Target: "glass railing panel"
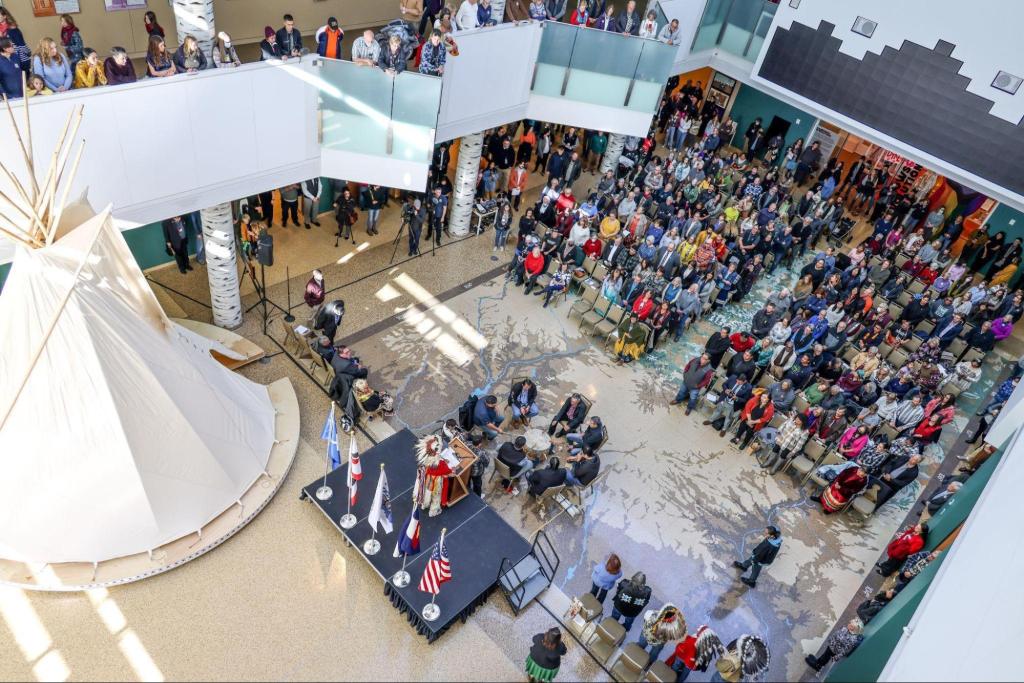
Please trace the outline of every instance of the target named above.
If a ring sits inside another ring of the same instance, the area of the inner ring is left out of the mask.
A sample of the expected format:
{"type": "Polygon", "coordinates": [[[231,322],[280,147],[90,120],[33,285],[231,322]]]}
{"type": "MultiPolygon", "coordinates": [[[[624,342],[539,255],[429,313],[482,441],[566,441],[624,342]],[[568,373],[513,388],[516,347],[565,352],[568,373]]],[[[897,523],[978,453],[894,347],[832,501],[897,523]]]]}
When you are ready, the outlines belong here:
{"type": "Polygon", "coordinates": [[[577,101],[606,106],[621,107],[625,104],[630,84],[639,62],[645,40],[597,30],[579,29],[570,61],[570,75],[565,96],[577,101]]]}
{"type": "Polygon", "coordinates": [[[321,143],[324,148],[382,156],[388,156],[388,130],[390,125],[394,79],[380,69],[364,67],[345,61],[323,59],[321,67],[321,77],[324,83],[320,90],[321,106],[321,143]]]}
{"type": "Polygon", "coordinates": [[[395,78],[392,109],[393,129],[392,157],[408,161],[430,163],[432,156],[440,103],[442,84],[441,78],[410,72],[403,72],[395,78]]]}
{"type": "Polygon", "coordinates": [[[714,48],[717,44],[723,25],[728,15],[732,0],[708,0],[697,31],[692,48],[692,52],[697,52],[714,48]]]}
{"type": "Polygon", "coordinates": [[[657,108],[663,87],[672,71],[677,48],[663,43],[648,40],[643,42],[641,54],[637,66],[632,90],[626,107],[631,109],[653,113],[657,108]]]}
{"type": "Polygon", "coordinates": [[[574,46],[579,30],[570,25],[554,22],[546,22],[543,26],[532,91],[540,95],[555,97],[561,96],[574,46]]]}

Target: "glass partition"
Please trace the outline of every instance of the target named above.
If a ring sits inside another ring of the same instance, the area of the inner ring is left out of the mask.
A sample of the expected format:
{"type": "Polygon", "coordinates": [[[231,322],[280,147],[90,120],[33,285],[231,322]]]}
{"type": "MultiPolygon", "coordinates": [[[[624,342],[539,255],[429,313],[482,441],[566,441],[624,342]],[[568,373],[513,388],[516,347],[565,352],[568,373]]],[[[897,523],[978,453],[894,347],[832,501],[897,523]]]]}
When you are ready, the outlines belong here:
{"type": "Polygon", "coordinates": [[[777,8],[778,0],[708,0],[691,51],[696,52],[718,47],[737,56],[753,61],[758,55],[769,30],[777,8]]]}
{"type": "Polygon", "coordinates": [[[669,77],[677,48],[655,41],[547,21],[543,28],[532,92],[538,95],[566,98],[577,102],[614,107],[627,107],[640,111],[655,112],[662,87],[669,77]]]}
{"type": "Polygon", "coordinates": [[[321,144],[323,148],[428,163],[431,157],[441,95],[441,79],[417,73],[406,72],[393,76],[380,69],[363,67],[347,61],[323,59],[320,69],[321,144]]]}
{"type": "Polygon", "coordinates": [[[567,24],[548,22],[544,24],[532,90],[537,94],[558,97],[562,96],[566,76],[579,30],[567,24]]]}
{"type": "Polygon", "coordinates": [[[696,33],[691,52],[698,52],[714,48],[718,43],[720,34],[728,15],[732,0],[708,0],[696,33]]]}

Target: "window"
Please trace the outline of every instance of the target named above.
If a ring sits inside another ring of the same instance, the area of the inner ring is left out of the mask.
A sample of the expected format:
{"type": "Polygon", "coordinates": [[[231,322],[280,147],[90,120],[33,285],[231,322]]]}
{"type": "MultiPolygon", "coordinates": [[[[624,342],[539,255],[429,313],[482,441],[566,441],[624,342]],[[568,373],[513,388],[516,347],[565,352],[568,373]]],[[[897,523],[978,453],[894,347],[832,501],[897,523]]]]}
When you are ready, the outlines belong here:
{"type": "Polygon", "coordinates": [[[801,0],[789,0],[789,5],[791,8],[798,9],[800,5],[801,0]]]}

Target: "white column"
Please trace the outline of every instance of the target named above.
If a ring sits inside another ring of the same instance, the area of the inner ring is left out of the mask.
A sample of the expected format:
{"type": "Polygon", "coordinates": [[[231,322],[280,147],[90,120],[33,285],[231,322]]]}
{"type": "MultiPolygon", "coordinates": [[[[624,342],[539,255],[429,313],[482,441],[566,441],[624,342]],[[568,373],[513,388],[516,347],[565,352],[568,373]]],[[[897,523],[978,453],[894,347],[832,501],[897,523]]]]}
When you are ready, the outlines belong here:
{"type": "Polygon", "coordinates": [[[242,310],[233,223],[230,203],[225,203],[201,211],[203,230],[207,261],[206,265],[209,283],[214,324],[227,329],[235,329],[242,324],[242,310]]]}
{"type": "Polygon", "coordinates": [[[618,166],[618,161],[623,152],[625,140],[625,136],[618,134],[609,134],[605,155],[601,160],[600,171],[602,175],[608,171],[617,172],[618,166]]]}
{"type": "Polygon", "coordinates": [[[460,142],[457,166],[454,183],[452,205],[450,209],[449,230],[452,236],[458,237],[467,235],[470,231],[472,211],[476,190],[483,144],[483,133],[478,133],[464,136],[460,142]]]}
{"type": "Polygon", "coordinates": [[[213,44],[216,33],[214,18],[214,11],[213,0],[172,0],[172,6],[174,13],[179,45],[183,42],[186,35],[194,36],[207,59],[212,59],[213,53],[213,44]]]}

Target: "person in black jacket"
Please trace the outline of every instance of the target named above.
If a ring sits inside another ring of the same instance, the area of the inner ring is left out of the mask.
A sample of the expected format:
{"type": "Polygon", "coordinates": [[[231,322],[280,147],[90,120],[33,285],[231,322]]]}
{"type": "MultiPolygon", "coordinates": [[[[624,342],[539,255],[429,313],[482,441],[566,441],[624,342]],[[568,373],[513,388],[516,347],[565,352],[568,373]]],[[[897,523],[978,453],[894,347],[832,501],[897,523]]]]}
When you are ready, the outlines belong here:
{"type": "Polygon", "coordinates": [[[612,618],[621,622],[626,632],[630,631],[635,619],[642,613],[650,601],[651,597],[651,589],[646,583],[646,576],[641,572],[637,572],[632,578],[621,580],[618,585],[613,600],[612,618]]]}
{"type": "Polygon", "coordinates": [[[4,95],[9,99],[21,98],[23,94],[22,82],[23,72],[16,56],[16,48],[11,40],[3,36],[0,40],[0,95],[4,95]]]}
{"type": "Polygon", "coordinates": [[[353,356],[350,348],[346,346],[339,346],[336,350],[335,354],[331,361],[331,364],[335,371],[336,375],[348,375],[352,380],[359,379],[367,379],[369,370],[361,365],[359,359],[353,356]]]}
{"type": "Polygon", "coordinates": [[[529,426],[530,419],[539,413],[539,409],[536,404],[537,389],[535,383],[530,378],[526,378],[514,384],[508,397],[508,404],[511,409],[513,417],[511,424],[512,428],[523,426],[529,426]]]}
{"type": "Polygon", "coordinates": [[[898,591],[894,588],[878,593],[871,598],[864,601],[856,608],[856,612],[862,623],[866,625],[895,597],[898,591]]]}
{"type": "Polygon", "coordinates": [[[572,456],[579,454],[584,446],[590,445],[592,450],[596,451],[604,438],[604,431],[601,419],[595,416],[591,418],[585,430],[581,433],[571,433],[566,435],[567,443],[572,444],[570,452],[572,456]]]}
{"type": "Polygon", "coordinates": [[[544,469],[532,471],[526,478],[529,485],[528,491],[533,497],[538,497],[551,488],[566,484],[567,475],[567,471],[560,466],[560,462],[558,458],[554,456],[548,459],[548,466],[544,469]]]}
{"type": "Polygon", "coordinates": [[[573,486],[578,486],[582,487],[587,486],[595,480],[599,473],[600,469],[600,457],[594,452],[591,446],[585,445],[579,455],[571,455],[566,458],[567,462],[573,463],[572,469],[567,472],[566,483],[573,486]]]}
{"type": "Polygon", "coordinates": [[[588,409],[579,393],[573,393],[563,404],[561,408],[549,425],[548,434],[552,436],[560,438],[571,432],[575,432],[584,421],[588,409]]]}
{"type": "Polygon", "coordinates": [[[261,56],[260,61],[279,59],[288,56],[283,53],[280,43],[277,42],[276,32],[269,25],[264,28],[265,38],[260,44],[261,56]]]}
{"type": "Polygon", "coordinates": [[[183,274],[193,269],[189,262],[188,251],[188,230],[181,215],[176,217],[163,221],[162,226],[167,249],[171,251],[177,263],[179,271],[183,274]]]}
{"type": "Polygon", "coordinates": [[[285,14],[283,17],[283,27],[276,32],[276,41],[284,55],[294,57],[302,57],[303,49],[301,33],[295,28],[292,14],[285,14]]]}
{"type": "Polygon", "coordinates": [[[401,38],[397,35],[391,35],[389,39],[387,47],[381,50],[378,60],[378,66],[393,75],[405,71],[408,61],[408,57],[401,43],[401,38]]]}
{"type": "Polygon", "coordinates": [[[778,321],[781,317],[777,312],[775,306],[772,302],[768,302],[761,310],[754,314],[751,324],[750,335],[757,339],[765,338],[770,332],[772,328],[778,321]]]}
{"type": "Polygon", "coordinates": [[[340,328],[345,311],[343,300],[332,300],[321,307],[313,323],[314,329],[319,330],[333,342],[338,329],[340,328]]]}
{"type": "Polygon", "coordinates": [[[755,588],[757,579],[763,566],[772,564],[777,556],[782,544],[782,536],[778,528],[774,526],[768,526],[765,530],[764,538],[754,549],[750,557],[744,562],[734,561],[732,566],[745,572],[751,570],[750,577],[742,576],[740,580],[749,587],[755,588]]]}
{"type": "Polygon", "coordinates": [[[915,453],[909,457],[905,456],[894,459],[883,466],[881,476],[875,481],[881,486],[876,498],[876,509],[879,509],[901,490],[916,480],[919,474],[918,464],[922,461],[922,456],[915,453]]]}
{"type": "Polygon", "coordinates": [[[521,481],[534,469],[534,463],[526,454],[524,449],[526,441],[525,437],[519,436],[514,441],[506,442],[499,447],[496,458],[508,467],[512,480],[502,480],[502,485],[510,495],[518,495],[519,489],[515,485],[517,481],[521,481]]]}

